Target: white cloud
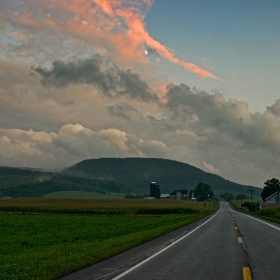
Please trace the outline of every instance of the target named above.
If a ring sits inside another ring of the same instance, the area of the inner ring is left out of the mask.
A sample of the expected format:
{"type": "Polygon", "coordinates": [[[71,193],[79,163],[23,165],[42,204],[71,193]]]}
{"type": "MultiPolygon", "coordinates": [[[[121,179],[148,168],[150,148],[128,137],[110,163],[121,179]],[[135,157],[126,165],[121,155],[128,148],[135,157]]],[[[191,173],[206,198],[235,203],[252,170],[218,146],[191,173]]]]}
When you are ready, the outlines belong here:
{"type": "Polygon", "coordinates": [[[206,169],[213,173],[215,173],[219,172],[219,170],[213,167],[213,165],[209,163],[207,163],[204,161],[203,160],[203,165],[204,165],[206,169]]]}

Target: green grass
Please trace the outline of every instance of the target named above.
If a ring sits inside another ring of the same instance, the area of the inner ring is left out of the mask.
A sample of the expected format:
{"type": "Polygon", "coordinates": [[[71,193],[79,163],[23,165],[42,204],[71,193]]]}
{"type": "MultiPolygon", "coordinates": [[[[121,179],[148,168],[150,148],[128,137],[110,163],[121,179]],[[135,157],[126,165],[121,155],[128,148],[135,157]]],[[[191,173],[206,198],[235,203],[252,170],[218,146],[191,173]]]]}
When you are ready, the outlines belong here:
{"type": "MultiPolygon", "coordinates": [[[[117,210],[121,211],[114,215],[105,215],[99,212],[95,215],[59,214],[43,214],[39,212],[21,212],[23,213],[0,212],[0,238],[1,242],[0,259],[0,280],[33,279],[54,279],[102,260],[157,237],[161,235],[200,219],[208,214],[204,206],[197,202],[183,202],[178,201],[178,205],[171,201],[146,201],[116,200],[77,200],[37,199],[0,200],[0,210],[6,207],[22,207],[22,209],[31,208],[51,211],[55,209],[62,211],[76,210],[80,211],[101,209],[109,211],[117,210]],[[176,209],[193,209],[190,214],[166,214],[169,210],[176,209]],[[138,214],[135,210],[139,209],[144,212],[138,214]],[[156,209],[156,213],[152,214],[156,209]]],[[[213,212],[218,206],[217,205],[212,208],[213,212]]]]}
{"type": "Polygon", "coordinates": [[[61,191],[59,192],[53,192],[42,196],[42,197],[47,198],[55,198],[74,199],[115,199],[120,198],[120,196],[105,194],[96,193],[80,191],[61,191]]]}
{"type": "MultiPolygon", "coordinates": [[[[233,201],[229,202],[230,206],[235,210],[241,212],[258,217],[265,219],[269,221],[275,222],[280,224],[280,207],[271,205],[267,207],[265,207],[259,210],[254,212],[250,212],[246,207],[242,207],[241,204],[241,202],[239,201],[233,203],[231,202],[233,201]]],[[[250,203],[250,199],[245,201],[249,201],[250,203]]]]}
{"type": "Polygon", "coordinates": [[[279,223],[280,225],[280,209],[279,205],[278,207],[269,206],[261,209],[259,211],[251,213],[255,216],[257,216],[273,222],[279,223]]]}

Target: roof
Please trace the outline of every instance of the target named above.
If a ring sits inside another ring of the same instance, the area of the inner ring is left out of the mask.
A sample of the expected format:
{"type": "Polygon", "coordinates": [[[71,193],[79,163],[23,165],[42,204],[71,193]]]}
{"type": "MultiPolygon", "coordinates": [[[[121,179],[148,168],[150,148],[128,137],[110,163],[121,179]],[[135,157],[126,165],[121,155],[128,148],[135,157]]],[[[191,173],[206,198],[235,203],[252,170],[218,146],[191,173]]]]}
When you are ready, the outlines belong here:
{"type": "Polygon", "coordinates": [[[277,192],[273,193],[273,194],[266,198],[265,197],[265,201],[271,198],[276,195],[277,195],[277,192]]]}
{"type": "Polygon", "coordinates": [[[159,197],[164,198],[169,197],[169,194],[161,194],[161,196],[159,197]]]}
{"type": "Polygon", "coordinates": [[[175,190],[171,193],[169,194],[172,195],[176,195],[177,192],[181,192],[183,194],[187,194],[188,192],[188,190],[175,190]]]}

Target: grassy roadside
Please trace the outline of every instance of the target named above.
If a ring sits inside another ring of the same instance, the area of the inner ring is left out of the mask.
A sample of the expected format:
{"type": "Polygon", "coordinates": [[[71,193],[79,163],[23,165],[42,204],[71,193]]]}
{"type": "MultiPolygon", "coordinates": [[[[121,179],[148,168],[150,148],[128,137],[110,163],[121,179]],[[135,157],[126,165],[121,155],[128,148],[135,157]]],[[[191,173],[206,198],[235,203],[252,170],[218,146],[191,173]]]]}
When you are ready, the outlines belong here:
{"type": "Polygon", "coordinates": [[[254,216],[270,221],[280,224],[280,207],[275,207],[271,206],[263,208],[255,212],[251,212],[246,208],[242,208],[240,202],[236,204],[236,203],[229,202],[231,208],[237,211],[250,215],[254,216]]]}
{"type": "MultiPolygon", "coordinates": [[[[90,203],[85,201],[71,201],[65,200],[59,204],[56,200],[34,200],[30,201],[24,200],[0,202],[0,235],[1,243],[0,260],[0,279],[7,280],[14,279],[54,279],[114,255],[195,221],[209,214],[204,204],[188,202],[178,204],[167,202],[151,202],[124,200],[117,209],[118,200],[112,205],[111,201],[92,201],[93,205],[89,207],[90,203]],[[107,209],[106,216],[103,211],[92,214],[76,213],[77,208],[80,211],[88,210],[107,209]],[[7,207],[18,207],[16,212],[7,212],[7,207]],[[181,209],[181,213],[170,214],[171,209],[181,209]],[[73,209],[75,214],[59,214],[58,210],[70,213],[73,209]],[[116,215],[109,211],[119,209],[116,215]],[[134,210],[142,209],[141,213],[134,210]],[[47,213],[41,211],[48,209],[47,213]]],[[[211,213],[218,208],[217,204],[211,206],[211,213]]]]}
{"type": "Polygon", "coordinates": [[[280,224],[280,207],[266,207],[268,208],[263,208],[256,212],[253,212],[252,215],[265,219],[270,221],[275,222],[280,224]]]}

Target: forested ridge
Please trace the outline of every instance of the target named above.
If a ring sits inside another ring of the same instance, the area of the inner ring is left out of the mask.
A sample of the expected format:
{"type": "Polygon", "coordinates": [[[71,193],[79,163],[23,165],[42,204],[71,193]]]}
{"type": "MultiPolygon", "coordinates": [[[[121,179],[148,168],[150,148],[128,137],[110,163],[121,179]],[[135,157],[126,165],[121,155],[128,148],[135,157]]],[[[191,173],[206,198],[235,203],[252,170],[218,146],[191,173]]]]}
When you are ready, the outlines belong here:
{"type": "Polygon", "coordinates": [[[17,197],[41,197],[41,196],[52,192],[63,191],[83,191],[101,193],[113,192],[122,193],[131,192],[131,190],[122,184],[118,182],[110,180],[102,180],[70,176],[58,173],[42,172],[37,171],[32,173],[28,170],[24,173],[20,168],[18,173],[16,169],[12,170],[5,168],[5,170],[0,167],[0,196],[17,197]]]}
{"type": "Polygon", "coordinates": [[[203,182],[209,184],[217,195],[227,192],[235,194],[243,193],[246,194],[248,189],[252,188],[256,190],[255,196],[260,196],[261,189],[250,186],[243,185],[232,182],[212,173],[208,173],[188,164],[172,160],[153,158],[102,158],[98,159],[91,159],[82,161],[71,167],[64,170],[64,173],[78,176],[94,178],[115,180],[133,189],[135,193],[149,193],[149,184],[151,181],[155,181],[161,185],[161,193],[169,193],[176,189],[185,189],[190,190],[195,188],[199,182],[203,182]]]}
{"type": "Polygon", "coordinates": [[[20,168],[0,167],[0,196],[22,197],[23,196],[38,197],[51,192],[62,191],[85,191],[101,193],[106,193],[110,192],[128,194],[126,193],[149,194],[149,185],[151,181],[155,181],[161,185],[161,193],[169,193],[177,189],[193,190],[199,182],[203,182],[211,186],[216,196],[225,193],[242,194],[248,194],[247,190],[252,188],[257,191],[253,193],[256,197],[260,196],[261,189],[250,186],[241,185],[227,180],[217,175],[205,172],[191,165],[172,160],[151,158],[101,158],[99,159],[91,159],[82,161],[68,168],[61,172],[42,172],[37,170],[33,170],[20,168]]]}

